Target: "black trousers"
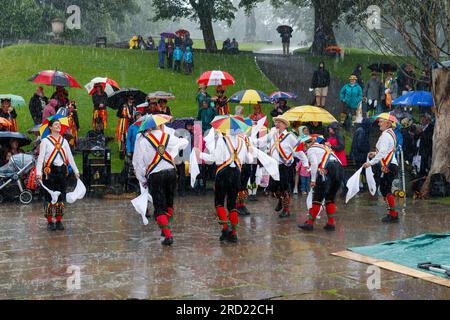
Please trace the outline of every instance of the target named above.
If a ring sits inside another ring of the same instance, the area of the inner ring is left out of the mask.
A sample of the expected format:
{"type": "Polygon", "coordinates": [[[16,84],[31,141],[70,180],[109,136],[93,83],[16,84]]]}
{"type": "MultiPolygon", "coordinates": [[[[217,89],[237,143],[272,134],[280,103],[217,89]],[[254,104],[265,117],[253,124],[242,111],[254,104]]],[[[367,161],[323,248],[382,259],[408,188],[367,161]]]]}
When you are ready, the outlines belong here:
{"type": "Polygon", "coordinates": [[[241,184],[240,172],[238,168],[226,167],[216,175],[215,182],[215,207],[225,206],[225,197],[226,199],[228,212],[236,209],[236,203],[237,197],[241,184]]]}
{"type": "MultiPolygon", "coordinates": [[[[50,165],[51,172],[47,175],[43,174],[43,182],[45,186],[49,189],[53,191],[60,191],[61,193],[58,199],[58,202],[65,202],[66,198],[66,192],[68,176],[68,169],[66,165],[59,166],[50,165]]],[[[45,191],[45,202],[51,202],[52,199],[49,193],[45,191]]]]}
{"type": "Polygon", "coordinates": [[[168,208],[173,208],[174,196],[174,192],[176,187],[177,175],[175,169],[170,169],[161,171],[148,175],[147,180],[150,193],[153,199],[153,204],[155,211],[155,218],[159,216],[167,213],[168,208]]]}
{"type": "Polygon", "coordinates": [[[342,183],[344,172],[342,165],[336,161],[332,161],[328,163],[327,170],[325,177],[324,177],[318,173],[315,186],[313,190],[313,202],[317,202],[321,203],[325,199],[326,202],[335,202],[336,195],[339,190],[342,183]]]}
{"type": "Polygon", "coordinates": [[[397,177],[398,173],[398,166],[395,164],[392,164],[392,163],[388,165],[388,172],[381,172],[379,182],[380,180],[380,191],[383,197],[385,197],[392,192],[392,184],[393,180],[397,177]]]}
{"type": "Polygon", "coordinates": [[[255,184],[256,182],[256,173],[258,165],[259,164],[251,164],[250,167],[251,165],[250,181],[251,184],[255,184]]]}
{"type": "Polygon", "coordinates": [[[289,192],[289,181],[290,177],[289,177],[292,171],[292,164],[291,166],[287,166],[283,164],[279,164],[279,167],[280,181],[275,180],[270,176],[269,184],[268,189],[269,192],[279,192],[283,193],[285,192],[289,192]]]}
{"type": "Polygon", "coordinates": [[[242,165],[240,177],[240,190],[238,191],[243,191],[247,190],[247,185],[249,178],[250,180],[251,172],[251,164],[246,164],[242,165]]]}

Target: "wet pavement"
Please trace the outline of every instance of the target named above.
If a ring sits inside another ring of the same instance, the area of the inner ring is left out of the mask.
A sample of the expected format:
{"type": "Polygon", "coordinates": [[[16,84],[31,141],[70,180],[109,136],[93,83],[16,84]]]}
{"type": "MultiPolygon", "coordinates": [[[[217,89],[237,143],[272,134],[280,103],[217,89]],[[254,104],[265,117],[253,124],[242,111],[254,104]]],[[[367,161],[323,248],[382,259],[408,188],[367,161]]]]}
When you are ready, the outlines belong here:
{"type": "Polygon", "coordinates": [[[359,197],[348,205],[338,203],[336,232],[330,233],[322,229],[326,219],[320,219],[313,233],[307,233],[299,230],[296,225],[305,220],[305,196],[296,196],[293,202],[293,215],[283,221],[273,213],[274,199],[260,194],[257,201],[248,204],[253,215],[240,219],[239,244],[220,243],[218,239],[220,231],[213,209],[213,194],[203,196],[189,196],[176,199],[175,218],[172,228],[175,242],[171,248],[160,245],[160,230],[152,220],[148,226],[144,226],[139,215],[135,213],[129,200],[110,200],[86,199],[68,207],[65,219],[66,231],[48,232],[39,202],[29,206],[6,204],[0,205],[0,299],[450,299],[450,288],[441,286],[385,270],[381,270],[381,289],[369,290],[366,283],[370,274],[366,273],[368,265],[329,255],[353,246],[370,245],[385,241],[409,237],[428,232],[448,232],[450,228],[450,210],[445,206],[423,201],[409,203],[401,215],[401,224],[384,225],[379,222],[385,212],[385,207],[380,200],[371,200],[365,195],[359,197]],[[79,290],[74,280],[79,273],[79,290]]]}

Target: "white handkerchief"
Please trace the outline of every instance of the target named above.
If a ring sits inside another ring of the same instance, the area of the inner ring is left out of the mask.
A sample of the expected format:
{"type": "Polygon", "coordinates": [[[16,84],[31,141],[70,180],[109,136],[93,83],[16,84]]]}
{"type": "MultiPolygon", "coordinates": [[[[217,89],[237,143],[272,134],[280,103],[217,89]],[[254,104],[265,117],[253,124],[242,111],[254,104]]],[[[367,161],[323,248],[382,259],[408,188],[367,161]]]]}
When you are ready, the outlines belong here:
{"type": "Polygon", "coordinates": [[[349,178],[346,185],[348,189],[348,190],[345,203],[346,203],[358,193],[360,189],[360,184],[359,186],[360,181],[360,177],[362,170],[362,168],[360,168],[354,173],[350,179],[349,178]]]}
{"type": "Polygon", "coordinates": [[[258,159],[267,171],[272,177],[275,181],[279,181],[280,179],[278,162],[277,161],[260,150],[254,147],[254,152],[255,152],[258,159]]]}
{"type": "Polygon", "coordinates": [[[69,203],[73,203],[77,200],[79,200],[83,199],[86,193],[86,188],[83,183],[80,179],[77,179],[77,182],[76,187],[73,191],[66,194],[66,201],[69,203]]]}
{"type": "Polygon", "coordinates": [[[51,202],[52,204],[56,204],[54,203],[58,202],[58,198],[61,193],[60,191],[53,191],[49,189],[44,185],[42,181],[40,181],[41,186],[50,194],[52,199],[51,202]]]}
{"type": "Polygon", "coordinates": [[[141,183],[140,186],[141,190],[141,194],[137,197],[132,200],[131,201],[136,211],[141,215],[144,225],[147,225],[149,222],[146,216],[148,205],[148,201],[152,201],[152,199],[149,193],[147,188],[144,188],[141,183]]]}
{"type": "Polygon", "coordinates": [[[312,201],[313,189],[311,188],[309,192],[306,200],[307,208],[308,210],[312,208],[312,201]]]}
{"type": "Polygon", "coordinates": [[[375,195],[377,187],[376,184],[374,177],[374,175],[371,167],[365,169],[366,179],[368,186],[370,194],[373,196],[375,195]]]}
{"type": "Polygon", "coordinates": [[[194,188],[195,182],[197,177],[200,172],[199,167],[197,160],[197,156],[196,155],[195,150],[192,150],[190,155],[190,159],[189,170],[191,178],[191,187],[194,188]]]}

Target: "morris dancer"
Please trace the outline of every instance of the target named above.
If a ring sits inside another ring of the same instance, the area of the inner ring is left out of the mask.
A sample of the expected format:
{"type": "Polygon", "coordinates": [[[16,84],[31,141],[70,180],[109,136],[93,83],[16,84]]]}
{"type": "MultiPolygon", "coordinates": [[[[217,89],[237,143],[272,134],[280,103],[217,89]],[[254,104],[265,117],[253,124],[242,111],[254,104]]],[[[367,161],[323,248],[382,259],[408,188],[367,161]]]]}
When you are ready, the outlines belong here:
{"type": "Polygon", "coordinates": [[[61,193],[56,203],[52,205],[50,193],[46,193],[45,198],[46,203],[45,208],[45,213],[48,223],[47,229],[50,231],[60,230],[64,230],[64,226],[62,220],[64,213],[64,203],[66,200],[66,193],[68,170],[68,165],[70,165],[78,180],[80,175],[72,154],[70,148],[69,143],[61,135],[61,124],[59,119],[49,121],[48,126],[50,128],[51,134],[42,140],[40,144],[40,151],[36,166],[37,180],[42,181],[42,173],[44,173],[44,185],[49,189],[53,191],[60,191],[61,193]],[[53,221],[53,214],[55,214],[56,224],[53,221]]]}
{"type": "MultiPolygon", "coordinates": [[[[222,241],[226,240],[232,242],[237,242],[238,212],[236,206],[236,202],[241,183],[240,177],[243,163],[250,163],[254,160],[252,154],[248,151],[247,146],[243,138],[236,132],[231,131],[227,134],[223,134],[217,141],[215,145],[209,154],[205,153],[201,153],[201,159],[208,161],[215,162],[217,166],[215,181],[215,207],[219,222],[222,226],[222,232],[219,240],[222,241]],[[227,202],[228,216],[225,208],[225,197],[227,202]],[[231,230],[230,232],[229,223],[231,224],[231,230]]],[[[197,147],[195,152],[200,153],[197,147]]]]}
{"type": "Polygon", "coordinates": [[[397,143],[396,136],[393,130],[396,126],[396,118],[388,113],[381,113],[377,119],[379,122],[379,126],[382,133],[376,145],[376,152],[370,152],[368,156],[370,160],[363,165],[364,168],[368,168],[379,163],[381,164],[380,191],[388,206],[388,214],[382,218],[382,222],[389,223],[395,223],[399,221],[398,215],[395,204],[395,199],[391,192],[392,188],[392,183],[398,173],[398,163],[395,154],[397,143]]]}
{"type": "Polygon", "coordinates": [[[303,230],[312,231],[314,222],[320,210],[323,200],[325,199],[328,222],[323,228],[328,231],[335,231],[335,214],[336,210],[335,199],[342,182],[344,170],[338,158],[329,147],[314,142],[313,137],[307,136],[302,139],[310,166],[311,174],[311,186],[313,188],[313,202],[312,207],[309,211],[308,220],[302,225],[297,226],[303,230]]]}
{"type": "Polygon", "coordinates": [[[173,160],[180,150],[183,150],[189,143],[187,139],[177,137],[164,131],[163,121],[158,126],[153,118],[159,116],[155,115],[148,117],[145,121],[150,124],[145,132],[137,138],[133,156],[133,164],[137,179],[145,186],[148,186],[150,194],[153,199],[153,204],[155,212],[155,218],[165,237],[161,244],[169,246],[173,243],[173,237],[171,233],[170,221],[172,220],[174,211],[173,204],[177,178],[176,166],[173,160]]]}
{"type": "Polygon", "coordinates": [[[106,111],[108,95],[104,92],[102,85],[100,83],[96,84],[95,85],[96,90],[92,96],[93,107],[92,126],[94,130],[96,126],[96,119],[99,118],[102,120],[103,125],[103,129],[107,129],[107,109],[106,111]]]}

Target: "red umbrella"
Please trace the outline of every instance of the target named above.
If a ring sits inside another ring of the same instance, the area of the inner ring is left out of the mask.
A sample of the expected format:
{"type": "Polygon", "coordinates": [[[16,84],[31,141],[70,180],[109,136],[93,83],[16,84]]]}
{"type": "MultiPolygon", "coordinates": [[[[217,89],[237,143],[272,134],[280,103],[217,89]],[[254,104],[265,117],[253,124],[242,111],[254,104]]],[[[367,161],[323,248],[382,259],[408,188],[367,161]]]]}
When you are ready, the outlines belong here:
{"type": "Polygon", "coordinates": [[[223,71],[212,70],[214,71],[209,71],[205,72],[201,75],[197,81],[198,84],[203,84],[208,86],[219,85],[231,85],[235,83],[235,79],[228,73],[223,71]]]}
{"type": "Polygon", "coordinates": [[[51,86],[57,86],[68,87],[81,88],[77,81],[70,75],[64,72],[56,70],[46,70],[35,74],[28,80],[34,82],[43,84],[51,86]]]}
{"type": "Polygon", "coordinates": [[[180,37],[183,36],[187,35],[185,34],[190,35],[190,32],[184,29],[180,29],[176,31],[175,34],[180,37]]]}
{"type": "Polygon", "coordinates": [[[97,78],[92,79],[89,83],[85,85],[86,90],[88,91],[89,95],[93,95],[95,91],[95,85],[99,84],[107,94],[108,96],[112,95],[115,91],[119,90],[120,88],[119,84],[115,81],[111,79],[104,77],[105,78],[99,77],[95,77],[97,78]]]}

